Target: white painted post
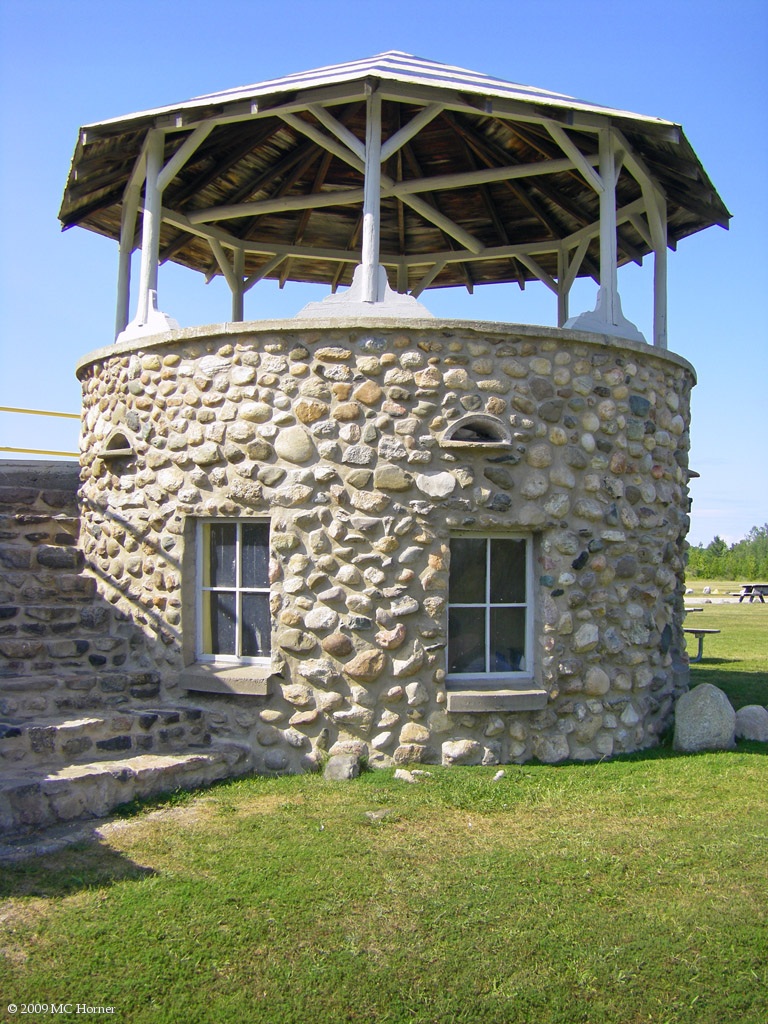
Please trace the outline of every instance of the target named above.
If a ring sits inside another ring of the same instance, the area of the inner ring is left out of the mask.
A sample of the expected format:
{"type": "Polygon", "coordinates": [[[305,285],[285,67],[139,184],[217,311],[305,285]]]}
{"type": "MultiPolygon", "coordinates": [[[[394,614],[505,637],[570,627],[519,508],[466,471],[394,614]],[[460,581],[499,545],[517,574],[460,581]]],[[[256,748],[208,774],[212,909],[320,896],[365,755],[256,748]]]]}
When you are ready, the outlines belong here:
{"type": "Polygon", "coordinates": [[[658,193],[655,195],[656,209],[649,216],[654,246],[654,345],[665,350],[668,344],[667,327],[667,214],[665,197],[658,193]]]}
{"type": "Polygon", "coordinates": [[[135,210],[134,215],[129,224],[127,204],[124,202],[121,219],[121,233],[119,247],[119,255],[115,337],[123,331],[129,322],[130,310],[130,284],[132,245],[135,228],[135,210]]]}
{"type": "Polygon", "coordinates": [[[232,290],[232,322],[240,322],[244,320],[244,273],[245,253],[242,248],[236,248],[233,253],[233,268],[236,286],[232,290]]]}
{"type": "Polygon", "coordinates": [[[155,308],[157,287],[161,209],[161,193],[158,187],[158,177],[161,171],[164,152],[164,134],[161,130],[153,129],[150,133],[147,144],[147,164],[145,184],[145,199],[142,223],[142,251],[137,316],[136,321],[140,324],[145,324],[150,313],[155,308]]]}
{"type": "Polygon", "coordinates": [[[618,299],[617,260],[617,227],[615,191],[616,181],[614,137],[610,129],[600,129],[599,134],[599,172],[604,187],[600,195],[600,297],[598,307],[607,323],[616,325],[622,320],[618,299]]]}
{"type": "Polygon", "coordinates": [[[380,242],[380,195],[381,173],[381,99],[379,93],[371,92],[367,98],[364,194],[362,236],[362,273],[363,277],[362,302],[377,302],[384,298],[378,294],[378,273],[380,242]]]}
{"type": "Polygon", "coordinates": [[[562,328],[568,319],[569,297],[569,290],[566,278],[567,278],[568,264],[567,253],[562,246],[558,251],[557,258],[557,281],[558,321],[558,327],[562,328]]]}
{"type": "Polygon", "coordinates": [[[121,216],[121,227],[119,247],[119,257],[116,320],[116,337],[127,327],[130,315],[130,293],[132,257],[135,241],[137,216],[141,190],[146,170],[146,155],[143,149],[135,164],[124,192],[121,216]]]}

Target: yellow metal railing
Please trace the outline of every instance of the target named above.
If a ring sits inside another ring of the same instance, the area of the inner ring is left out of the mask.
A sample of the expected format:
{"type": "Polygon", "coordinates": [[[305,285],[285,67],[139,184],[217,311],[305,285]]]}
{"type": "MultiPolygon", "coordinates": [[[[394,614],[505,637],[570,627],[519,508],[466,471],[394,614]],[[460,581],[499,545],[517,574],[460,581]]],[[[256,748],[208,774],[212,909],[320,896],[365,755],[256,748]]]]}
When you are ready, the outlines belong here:
{"type": "MultiPolygon", "coordinates": [[[[0,406],[0,412],[45,416],[79,420],[79,414],[68,413],[51,411],[0,406]]],[[[7,452],[38,455],[47,455],[79,458],[79,453],[75,452],[50,450],[0,446],[0,452],[7,452]]]]}

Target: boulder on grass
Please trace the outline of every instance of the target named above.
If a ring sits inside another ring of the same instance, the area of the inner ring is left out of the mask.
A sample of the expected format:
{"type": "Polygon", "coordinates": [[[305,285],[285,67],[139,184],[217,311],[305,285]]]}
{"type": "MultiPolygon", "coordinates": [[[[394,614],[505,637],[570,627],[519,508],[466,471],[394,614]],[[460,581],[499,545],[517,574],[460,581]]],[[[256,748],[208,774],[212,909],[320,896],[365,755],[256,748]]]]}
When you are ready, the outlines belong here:
{"type": "Polygon", "coordinates": [[[680,697],[676,705],[673,747],[676,751],[691,752],[734,749],[735,744],[736,714],[724,692],[711,684],[704,683],[699,685],[680,697]]]}
{"type": "Polygon", "coordinates": [[[358,756],[354,754],[337,754],[330,757],[326,765],[324,772],[324,778],[328,780],[337,781],[347,781],[356,778],[360,772],[360,760],[358,756]]]}
{"type": "Polygon", "coordinates": [[[759,742],[768,742],[768,709],[759,705],[748,705],[736,711],[736,737],[759,742]]]}

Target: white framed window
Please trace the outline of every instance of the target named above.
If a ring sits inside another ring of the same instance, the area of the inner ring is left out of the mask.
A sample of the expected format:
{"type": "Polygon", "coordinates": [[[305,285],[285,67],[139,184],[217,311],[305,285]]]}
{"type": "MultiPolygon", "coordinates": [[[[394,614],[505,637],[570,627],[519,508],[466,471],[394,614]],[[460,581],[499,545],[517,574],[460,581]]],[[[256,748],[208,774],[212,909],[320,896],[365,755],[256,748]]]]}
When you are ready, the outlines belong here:
{"type": "Polygon", "coordinates": [[[532,565],[532,544],[528,537],[457,535],[450,538],[447,669],[449,686],[497,686],[516,678],[521,680],[532,678],[533,616],[531,593],[532,565]]]}
{"type": "Polygon", "coordinates": [[[197,661],[236,663],[267,663],[271,653],[271,622],[269,568],[269,521],[264,519],[221,520],[204,520],[198,523],[197,550],[197,661]]]}

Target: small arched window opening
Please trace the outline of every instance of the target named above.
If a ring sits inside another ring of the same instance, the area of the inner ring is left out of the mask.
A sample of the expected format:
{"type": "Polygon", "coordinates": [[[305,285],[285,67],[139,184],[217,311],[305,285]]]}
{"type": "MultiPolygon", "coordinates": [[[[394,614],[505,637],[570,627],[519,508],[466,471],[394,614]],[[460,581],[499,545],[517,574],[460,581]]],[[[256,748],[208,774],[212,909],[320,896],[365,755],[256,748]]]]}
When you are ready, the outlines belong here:
{"type": "Polygon", "coordinates": [[[475,414],[461,418],[444,432],[441,443],[443,447],[475,446],[490,447],[507,447],[511,442],[510,433],[503,422],[497,418],[486,414],[475,414]]]}
{"type": "Polygon", "coordinates": [[[102,459],[107,458],[119,458],[129,456],[133,454],[133,446],[123,431],[116,429],[109,436],[100,454],[102,459]]]}

